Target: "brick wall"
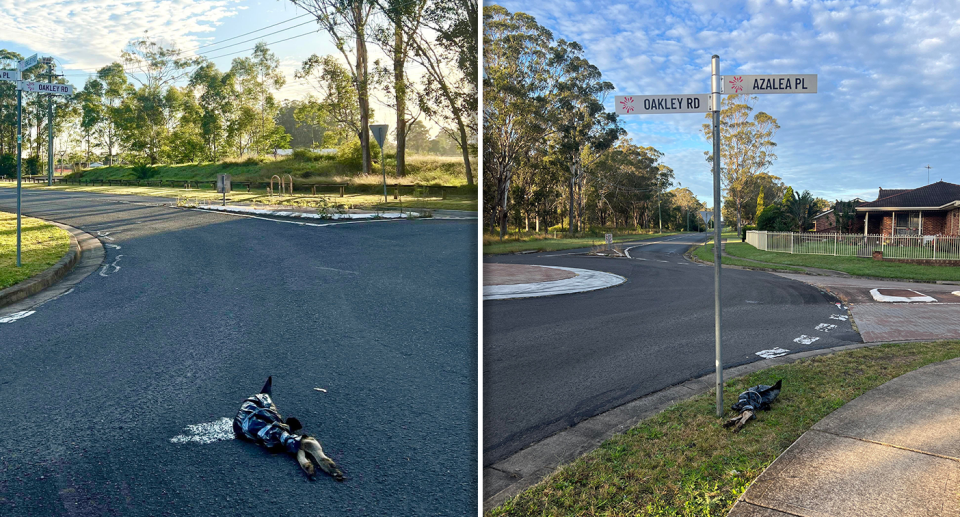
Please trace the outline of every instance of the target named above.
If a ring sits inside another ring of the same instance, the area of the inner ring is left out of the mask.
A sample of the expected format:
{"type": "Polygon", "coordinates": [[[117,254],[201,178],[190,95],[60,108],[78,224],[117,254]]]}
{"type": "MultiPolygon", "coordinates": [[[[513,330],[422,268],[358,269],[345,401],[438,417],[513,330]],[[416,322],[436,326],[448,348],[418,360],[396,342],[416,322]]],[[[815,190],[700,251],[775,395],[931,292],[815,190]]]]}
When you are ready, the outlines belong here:
{"type": "MultiPolygon", "coordinates": [[[[880,226],[882,235],[887,236],[891,236],[893,232],[892,233],[893,223],[893,216],[889,213],[883,215],[882,225],[880,226]]],[[[873,227],[871,224],[871,228],[873,227]]]]}
{"type": "Polygon", "coordinates": [[[946,216],[941,212],[922,212],[922,235],[946,235],[946,216]]]}
{"type": "Polygon", "coordinates": [[[950,235],[955,236],[960,235],[960,209],[955,209],[949,212],[948,212],[945,218],[946,220],[944,232],[944,235],[950,235]]]}

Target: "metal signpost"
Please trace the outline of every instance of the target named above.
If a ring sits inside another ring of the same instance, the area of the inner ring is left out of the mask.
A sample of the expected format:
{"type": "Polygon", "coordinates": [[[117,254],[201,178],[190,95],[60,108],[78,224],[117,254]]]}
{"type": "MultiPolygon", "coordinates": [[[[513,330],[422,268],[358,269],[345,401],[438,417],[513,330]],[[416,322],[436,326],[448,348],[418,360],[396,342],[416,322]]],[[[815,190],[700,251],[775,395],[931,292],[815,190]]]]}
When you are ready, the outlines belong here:
{"type": "Polygon", "coordinates": [[[717,417],[723,417],[723,383],[721,305],[720,279],[721,269],[721,229],[720,140],[720,122],[721,94],[762,94],[817,93],[817,74],[748,75],[720,76],[719,56],[713,55],[711,61],[711,94],[635,95],[615,96],[616,114],[712,113],[714,210],[712,215],[707,211],[699,212],[708,226],[712,216],[714,223],[714,253],[716,387],[717,417]]]}
{"type": "Polygon", "coordinates": [[[386,135],[388,131],[389,125],[385,124],[375,124],[370,125],[370,129],[380,148],[381,160],[381,169],[383,176],[383,183],[384,203],[387,203],[387,191],[385,179],[385,165],[383,155],[383,147],[386,135]]]}
{"type": "MultiPolygon", "coordinates": [[[[35,65],[40,61],[36,53],[28,58],[18,62],[17,71],[7,70],[0,70],[0,80],[15,81],[17,94],[17,226],[17,239],[16,266],[21,268],[21,199],[22,177],[22,91],[68,96],[73,94],[73,86],[71,85],[36,82],[22,80],[22,71],[26,70],[35,65]]],[[[52,120],[48,124],[50,128],[50,141],[49,146],[52,154],[52,120]]],[[[50,182],[52,185],[52,169],[50,169],[50,182]]],[[[52,165],[52,155],[48,166],[52,165]]]]}
{"type": "MultiPolygon", "coordinates": [[[[223,194],[222,206],[225,206],[225,199],[226,193],[231,192],[231,176],[228,174],[217,174],[217,192],[223,194]]],[[[291,191],[292,193],[292,186],[291,191]]]]}

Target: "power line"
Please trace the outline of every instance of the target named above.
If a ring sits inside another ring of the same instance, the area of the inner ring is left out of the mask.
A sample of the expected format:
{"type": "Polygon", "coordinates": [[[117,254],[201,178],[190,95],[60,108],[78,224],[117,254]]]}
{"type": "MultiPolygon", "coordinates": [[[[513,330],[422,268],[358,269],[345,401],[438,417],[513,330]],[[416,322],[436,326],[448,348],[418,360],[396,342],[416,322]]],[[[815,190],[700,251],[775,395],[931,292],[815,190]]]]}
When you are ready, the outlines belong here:
{"type": "MultiPolygon", "coordinates": [[[[249,48],[238,51],[211,57],[209,56],[202,56],[209,60],[217,59],[223,57],[241,53],[249,51],[255,49],[256,47],[249,48]]],[[[271,45],[287,41],[311,34],[317,33],[319,31],[312,31],[284,39],[272,42],[267,43],[267,45],[271,45]]]]}
{"type": "MultiPolygon", "coordinates": [[[[218,52],[226,48],[238,45],[283,32],[312,23],[314,23],[314,19],[309,21],[283,29],[269,33],[228,45],[219,48],[206,51],[212,53],[218,52]]],[[[220,42],[216,44],[208,45],[192,49],[179,51],[181,53],[188,52],[192,52],[201,48],[204,48],[208,46],[219,46],[220,42]]]]}
{"type": "Polygon", "coordinates": [[[273,27],[310,15],[311,13],[307,12],[303,14],[281,22],[254,30],[237,36],[225,39],[217,43],[213,43],[194,48],[194,49],[185,50],[184,52],[188,52],[211,46],[217,46],[225,42],[273,27]]]}

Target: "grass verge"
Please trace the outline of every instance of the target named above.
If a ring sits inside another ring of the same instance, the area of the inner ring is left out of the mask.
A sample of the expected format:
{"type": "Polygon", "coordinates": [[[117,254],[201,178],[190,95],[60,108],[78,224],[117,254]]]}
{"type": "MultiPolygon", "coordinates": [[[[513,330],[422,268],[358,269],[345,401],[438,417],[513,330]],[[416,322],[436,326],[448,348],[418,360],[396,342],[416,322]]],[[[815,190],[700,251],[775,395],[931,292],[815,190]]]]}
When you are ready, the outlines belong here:
{"type": "MultiPolygon", "coordinates": [[[[740,260],[726,256],[721,257],[722,264],[745,267],[764,267],[781,271],[799,272],[803,272],[804,270],[787,266],[772,264],[758,264],[754,262],[750,262],[745,260],[740,260]]],[[[713,253],[713,244],[711,242],[697,248],[692,254],[702,261],[713,263],[714,259],[713,253]]],[[[736,245],[736,243],[727,243],[726,246],[728,252],[731,245],[736,245]]]]}
{"type": "Polygon", "coordinates": [[[826,255],[808,255],[768,252],[759,250],[747,243],[727,243],[726,248],[727,253],[738,257],[776,264],[806,266],[841,271],[852,275],[861,276],[930,281],[944,280],[949,281],[960,281],[960,268],[953,266],[933,266],[872,260],[872,258],[848,257],[838,257],[826,255]]]}
{"type": "MultiPolygon", "coordinates": [[[[404,196],[398,201],[392,200],[392,192],[388,192],[388,202],[383,204],[383,196],[369,193],[347,192],[343,198],[337,193],[313,196],[309,195],[279,196],[268,196],[265,190],[252,189],[248,194],[245,189],[235,190],[227,195],[227,203],[250,203],[275,204],[295,206],[312,206],[317,203],[340,204],[347,208],[376,206],[396,208],[401,207],[406,208],[415,207],[435,210],[440,209],[478,211],[478,202],[476,193],[467,188],[463,188],[464,193],[448,193],[444,200],[435,189],[434,196],[404,196]]],[[[191,189],[164,187],[126,186],[101,186],[55,185],[49,187],[43,184],[25,183],[21,187],[28,188],[122,195],[132,195],[171,198],[188,198],[194,200],[222,200],[222,195],[209,188],[191,189]]],[[[0,187],[16,187],[15,182],[0,182],[0,187]]]]}
{"type": "Polygon", "coordinates": [[[67,231],[37,219],[26,217],[21,217],[21,268],[16,268],[16,213],[0,212],[0,290],[9,287],[38,274],[57,263],[70,249],[70,237],[67,231]]]}
{"type": "Polygon", "coordinates": [[[492,511],[488,515],[593,516],[724,516],[751,482],[779,455],[815,423],[854,398],[894,378],[925,365],[960,356],[960,340],[931,343],[889,344],[810,358],[760,371],[726,383],[725,402],[728,407],[744,389],[757,384],[771,384],[782,378],[784,389],[770,411],[762,413],[737,435],[723,428],[715,416],[715,395],[711,392],[677,404],[604,443],[596,450],[561,468],[548,478],[492,511]]]}
{"type": "MultiPolygon", "coordinates": [[[[555,238],[548,234],[538,234],[521,237],[518,241],[510,237],[501,242],[498,235],[485,234],[483,240],[483,254],[497,254],[514,253],[524,251],[555,251],[568,249],[585,248],[601,245],[605,243],[603,235],[570,238],[564,237],[555,238]]],[[[678,232],[666,232],[662,234],[656,233],[631,233],[615,234],[613,238],[614,242],[626,242],[678,235],[678,232]]]]}

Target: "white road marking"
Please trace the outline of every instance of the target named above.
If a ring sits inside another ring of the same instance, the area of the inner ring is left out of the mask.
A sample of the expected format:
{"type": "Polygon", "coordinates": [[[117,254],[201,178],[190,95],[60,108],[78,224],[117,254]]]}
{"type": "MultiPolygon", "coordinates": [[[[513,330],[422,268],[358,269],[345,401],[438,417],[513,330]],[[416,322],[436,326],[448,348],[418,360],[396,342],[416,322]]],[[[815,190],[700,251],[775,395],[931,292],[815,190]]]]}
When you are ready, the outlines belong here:
{"type": "Polygon", "coordinates": [[[836,325],[832,324],[822,323],[815,327],[816,330],[824,332],[828,332],[836,328],[836,325]]]}
{"type": "Polygon", "coordinates": [[[181,444],[190,443],[207,444],[219,441],[233,440],[235,436],[232,425],[232,419],[224,417],[212,422],[190,425],[185,428],[186,434],[178,435],[170,439],[170,443],[181,444]]]}
{"type": "Polygon", "coordinates": [[[13,322],[31,315],[35,313],[35,311],[30,310],[26,311],[22,311],[5,316],[0,318],[0,323],[11,323],[13,322]]]}
{"type": "Polygon", "coordinates": [[[762,303],[760,301],[746,300],[746,303],[753,304],[758,304],[762,303]]]}
{"type": "Polygon", "coordinates": [[[97,232],[98,237],[112,241],[115,239],[113,237],[109,237],[109,234],[114,232],[109,231],[105,231],[99,230],[97,232]]]}
{"type": "Polygon", "coordinates": [[[122,267],[116,265],[117,263],[123,255],[118,255],[112,264],[105,264],[99,274],[103,277],[107,277],[111,274],[118,272],[122,267]],[[109,267],[115,268],[111,272],[107,273],[109,267]]]}
{"type": "Polygon", "coordinates": [[[802,335],[794,340],[794,342],[805,345],[808,345],[820,339],[819,337],[814,337],[802,335]]]}
{"type": "Polygon", "coordinates": [[[121,246],[115,244],[107,243],[106,242],[105,246],[113,249],[117,249],[117,250],[121,249],[121,246]]]}
{"type": "Polygon", "coordinates": [[[316,269],[327,270],[342,273],[352,274],[359,275],[359,272],[339,269],[319,266],[315,266],[316,269]]]}
{"type": "Polygon", "coordinates": [[[830,314],[830,319],[838,320],[842,321],[846,321],[848,318],[847,316],[843,315],[832,314],[831,316],[830,314]]]}
{"type": "Polygon", "coordinates": [[[788,350],[777,347],[770,350],[763,350],[756,353],[756,355],[769,359],[785,355],[790,351],[788,350]]]}
{"type": "Polygon", "coordinates": [[[668,263],[668,261],[664,260],[659,260],[659,259],[656,261],[663,263],[668,263]]]}

